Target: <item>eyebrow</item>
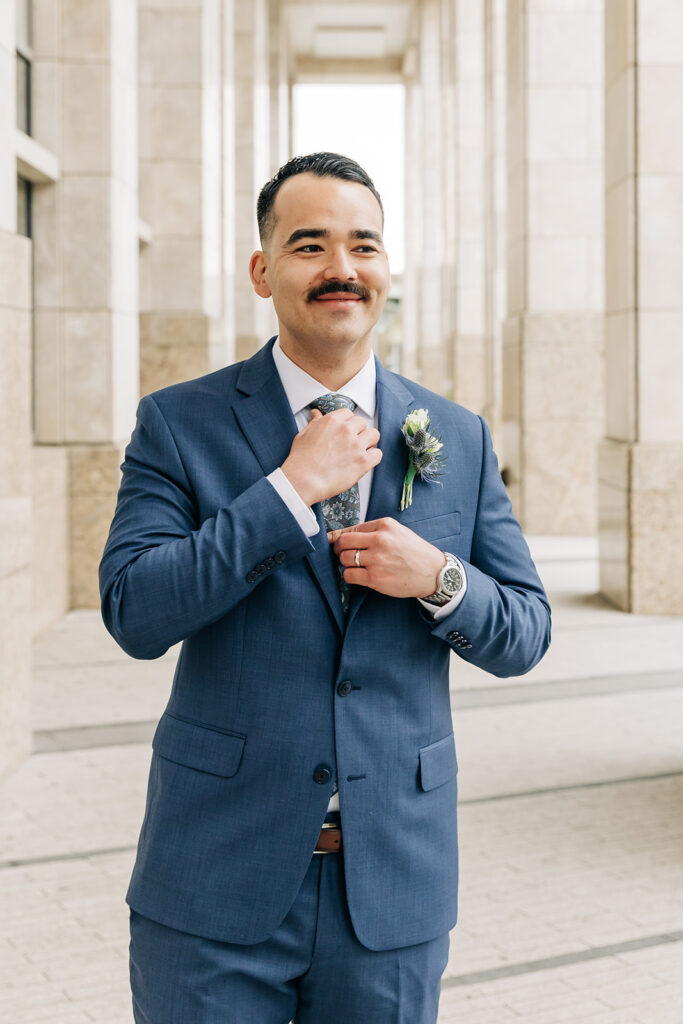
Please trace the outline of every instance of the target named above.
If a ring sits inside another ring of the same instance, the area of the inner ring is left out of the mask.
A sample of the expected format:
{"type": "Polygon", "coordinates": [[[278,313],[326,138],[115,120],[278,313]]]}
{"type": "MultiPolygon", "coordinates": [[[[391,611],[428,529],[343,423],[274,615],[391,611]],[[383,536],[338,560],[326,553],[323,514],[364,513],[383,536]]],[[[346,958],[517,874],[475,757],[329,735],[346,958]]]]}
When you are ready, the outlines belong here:
{"type": "MultiPolygon", "coordinates": [[[[315,228],[302,228],[294,230],[282,247],[286,248],[295,244],[299,241],[305,238],[327,238],[331,235],[327,229],[315,228]]],[[[370,229],[357,229],[349,232],[349,238],[356,240],[368,239],[375,241],[378,245],[382,245],[382,236],[377,232],[370,229]]]]}

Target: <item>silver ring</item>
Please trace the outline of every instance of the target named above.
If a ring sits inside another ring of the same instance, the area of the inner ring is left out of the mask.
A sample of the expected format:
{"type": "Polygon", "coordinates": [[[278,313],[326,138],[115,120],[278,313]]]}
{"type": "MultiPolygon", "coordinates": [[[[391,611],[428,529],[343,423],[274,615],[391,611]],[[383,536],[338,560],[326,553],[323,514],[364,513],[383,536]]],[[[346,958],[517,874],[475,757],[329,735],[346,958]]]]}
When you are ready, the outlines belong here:
{"type": "Polygon", "coordinates": [[[354,556],[354,562],[356,567],[361,567],[360,560],[360,550],[356,548],[354,556]]]}

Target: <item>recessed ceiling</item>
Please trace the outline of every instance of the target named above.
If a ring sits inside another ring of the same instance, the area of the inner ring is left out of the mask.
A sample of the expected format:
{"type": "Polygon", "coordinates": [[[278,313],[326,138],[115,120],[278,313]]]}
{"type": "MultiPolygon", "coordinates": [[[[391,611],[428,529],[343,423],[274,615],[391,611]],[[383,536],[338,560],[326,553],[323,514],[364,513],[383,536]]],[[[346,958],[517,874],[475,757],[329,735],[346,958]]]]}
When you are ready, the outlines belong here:
{"type": "Polygon", "coordinates": [[[342,60],[359,60],[399,58],[405,53],[411,12],[413,5],[412,0],[396,0],[380,3],[347,1],[343,3],[333,2],[309,2],[305,0],[290,0],[286,5],[286,12],[290,50],[295,58],[342,60]]]}

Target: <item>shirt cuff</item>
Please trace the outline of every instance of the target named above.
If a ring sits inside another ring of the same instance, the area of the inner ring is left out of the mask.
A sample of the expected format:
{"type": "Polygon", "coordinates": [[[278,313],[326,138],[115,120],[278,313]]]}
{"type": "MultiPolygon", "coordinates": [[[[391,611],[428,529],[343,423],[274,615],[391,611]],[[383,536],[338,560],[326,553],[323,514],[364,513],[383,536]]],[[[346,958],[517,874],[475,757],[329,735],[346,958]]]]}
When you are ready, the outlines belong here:
{"type": "Polygon", "coordinates": [[[436,621],[442,620],[455,611],[463,599],[467,589],[467,576],[463,564],[456,558],[463,580],[463,586],[445,605],[437,606],[426,602],[420,598],[417,599],[429,615],[436,621]]]}
{"type": "Polygon", "coordinates": [[[266,478],[274,488],[291,513],[306,536],[311,537],[317,534],[320,528],[315,515],[312,511],[304,502],[281,469],[277,468],[269,474],[266,478]]]}

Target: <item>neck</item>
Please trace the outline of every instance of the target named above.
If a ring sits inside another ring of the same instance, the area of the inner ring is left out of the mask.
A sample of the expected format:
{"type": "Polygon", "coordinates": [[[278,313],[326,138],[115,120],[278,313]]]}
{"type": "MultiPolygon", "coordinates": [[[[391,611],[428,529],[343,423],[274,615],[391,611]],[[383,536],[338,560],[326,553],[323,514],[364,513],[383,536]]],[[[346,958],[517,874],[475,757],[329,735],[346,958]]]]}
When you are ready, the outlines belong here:
{"type": "Polygon", "coordinates": [[[297,365],[331,392],[338,392],[365,366],[371,351],[371,340],[350,352],[345,353],[342,357],[326,350],[313,352],[308,349],[303,349],[280,335],[279,341],[282,351],[297,365]]]}

